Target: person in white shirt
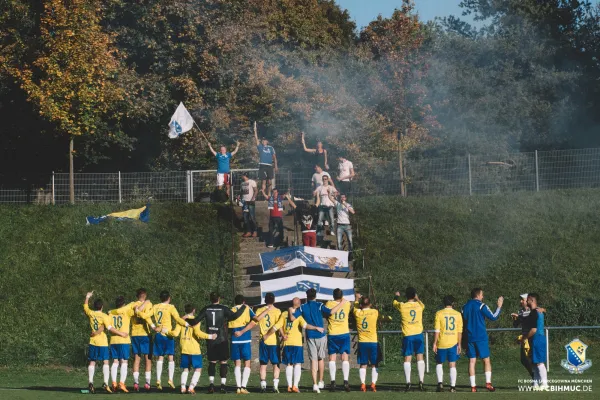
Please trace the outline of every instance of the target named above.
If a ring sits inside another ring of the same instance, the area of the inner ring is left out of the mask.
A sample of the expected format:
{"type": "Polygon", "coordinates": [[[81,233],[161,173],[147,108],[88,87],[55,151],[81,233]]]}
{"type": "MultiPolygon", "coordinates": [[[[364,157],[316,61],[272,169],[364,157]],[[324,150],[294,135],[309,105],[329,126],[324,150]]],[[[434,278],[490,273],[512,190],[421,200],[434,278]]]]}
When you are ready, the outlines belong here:
{"type": "Polygon", "coordinates": [[[337,234],[338,250],[343,250],[343,235],[346,233],[348,245],[348,251],[352,253],[352,228],[350,222],[350,214],[356,214],[351,204],[347,203],[347,196],[341,193],[339,202],[333,195],[330,195],[330,199],[334,206],[337,212],[337,234]]]}
{"type": "Polygon", "coordinates": [[[322,176],[323,184],[315,190],[314,195],[319,197],[320,202],[318,224],[319,236],[324,236],[324,223],[326,219],[329,221],[331,227],[330,232],[332,236],[335,236],[335,227],[333,206],[335,206],[329,197],[335,193],[334,187],[330,185],[330,178],[327,176],[322,176]]]}
{"type": "Polygon", "coordinates": [[[338,169],[338,177],[337,175],[338,186],[340,193],[344,194],[349,195],[351,190],[351,182],[355,175],[355,173],[352,162],[341,156],[337,158],[339,159],[338,169]]]}
{"type": "Polygon", "coordinates": [[[312,177],[312,182],[313,190],[316,190],[318,187],[323,185],[323,176],[327,176],[329,181],[331,185],[335,190],[335,186],[334,186],[329,173],[323,170],[321,166],[317,164],[316,166],[315,164],[315,172],[312,177]]]}

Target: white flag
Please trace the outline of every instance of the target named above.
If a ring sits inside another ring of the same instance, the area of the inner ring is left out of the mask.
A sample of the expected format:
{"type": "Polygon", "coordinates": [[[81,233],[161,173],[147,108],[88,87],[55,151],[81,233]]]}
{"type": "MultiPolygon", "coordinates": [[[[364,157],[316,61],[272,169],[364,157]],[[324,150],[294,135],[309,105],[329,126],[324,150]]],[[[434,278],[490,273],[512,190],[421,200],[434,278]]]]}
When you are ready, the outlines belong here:
{"type": "Polygon", "coordinates": [[[169,126],[169,138],[173,139],[178,137],[182,134],[192,129],[194,122],[192,117],[182,102],[181,101],[172,117],[169,126]]]}

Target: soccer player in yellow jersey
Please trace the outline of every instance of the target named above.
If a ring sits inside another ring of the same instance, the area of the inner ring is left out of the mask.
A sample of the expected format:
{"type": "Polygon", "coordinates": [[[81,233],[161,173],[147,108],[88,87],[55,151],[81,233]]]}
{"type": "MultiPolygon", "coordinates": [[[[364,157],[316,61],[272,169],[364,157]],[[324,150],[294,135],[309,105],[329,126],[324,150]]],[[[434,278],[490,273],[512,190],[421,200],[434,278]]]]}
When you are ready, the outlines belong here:
{"type": "MultiPolygon", "coordinates": [[[[180,337],[181,355],[181,361],[180,366],[183,370],[181,376],[181,393],[195,394],[195,388],[199,380],[203,363],[200,348],[199,339],[208,340],[215,340],[218,334],[208,334],[200,330],[200,324],[197,324],[192,327],[188,326],[184,328],[178,324],[173,331],[169,332],[169,336],[180,337]],[[194,369],[189,388],[187,385],[188,375],[190,367],[194,369]]],[[[186,304],[185,309],[186,317],[192,319],[196,311],[192,304],[186,304]]]]}
{"type": "Polygon", "coordinates": [[[93,291],[87,293],[85,299],[83,308],[86,315],[89,319],[90,326],[92,333],[89,343],[88,352],[88,356],[89,364],[88,368],[89,388],[90,393],[95,393],[95,389],[93,383],[96,362],[103,361],[103,372],[104,378],[103,389],[109,393],[113,393],[109,385],[108,386],[110,369],[109,368],[109,353],[108,340],[104,328],[112,333],[121,337],[127,337],[128,333],[121,332],[114,328],[108,316],[102,312],[104,302],[100,299],[96,299],[93,304],[94,310],[90,309],[89,304],[89,299],[93,296],[93,291]]]}
{"type": "MultiPolygon", "coordinates": [[[[292,321],[289,316],[289,312],[283,312],[275,326],[271,327],[266,336],[272,335],[278,330],[281,338],[282,357],[282,361],[286,366],[286,376],[288,387],[288,393],[299,393],[299,384],[301,377],[301,366],[304,361],[302,344],[303,338],[302,332],[303,328],[309,330],[315,330],[323,333],[324,328],[310,325],[301,316],[292,321]]],[[[294,311],[301,306],[301,300],[297,297],[293,299],[293,309],[294,311]]]]}
{"type": "Polygon", "coordinates": [[[356,293],[353,312],[355,317],[359,341],[357,362],[360,366],[359,372],[361,383],[361,391],[366,393],[366,378],[368,365],[372,365],[372,377],[371,390],[376,393],[376,384],[378,377],[378,365],[379,357],[378,348],[377,325],[379,318],[379,311],[371,308],[371,303],[369,297],[362,297],[360,293],[356,293]]]}
{"type": "Polygon", "coordinates": [[[258,323],[260,331],[259,353],[261,388],[261,393],[265,393],[267,385],[266,382],[267,366],[269,362],[273,365],[273,393],[279,393],[278,387],[280,371],[279,348],[276,335],[268,335],[269,330],[279,321],[282,311],[274,306],[275,300],[274,294],[269,292],[265,296],[265,302],[266,306],[259,308],[256,312],[255,322],[258,323]]]}
{"type": "Polygon", "coordinates": [[[461,313],[453,309],[454,302],[454,298],[448,295],[444,297],[443,301],[445,308],[437,312],[435,316],[435,323],[434,327],[435,331],[433,350],[436,355],[436,372],[438,380],[438,385],[437,392],[443,392],[443,362],[448,361],[450,369],[450,392],[455,392],[457,372],[456,367],[456,362],[459,358],[461,350],[461,342],[463,327],[462,317],[461,313]]]}
{"type": "Polygon", "coordinates": [[[351,303],[343,299],[343,291],[337,287],[333,292],[334,301],[328,301],[325,305],[325,310],[331,310],[330,312],[325,311],[324,314],[328,315],[328,338],[327,343],[329,358],[329,369],[331,381],[330,384],[330,391],[334,392],[336,388],[336,360],[337,354],[340,354],[342,359],[342,368],[345,392],[350,392],[349,379],[349,374],[350,370],[349,357],[351,346],[351,341],[348,322],[350,313],[351,303]]]}
{"type": "Polygon", "coordinates": [[[150,330],[155,328],[154,324],[148,325],[146,318],[152,317],[152,304],[147,298],[147,291],[143,288],[139,288],[136,293],[137,301],[129,304],[136,308],[136,314],[131,321],[131,336],[132,348],[134,356],[133,372],[134,384],[134,391],[139,391],[139,373],[141,358],[143,355],[145,359],[145,383],[144,388],[150,391],[152,361],[150,355],[150,343],[151,339],[150,330]]]}
{"type": "MultiPolygon", "coordinates": [[[[125,384],[126,380],[128,365],[128,361],[130,354],[131,340],[129,336],[125,338],[116,335],[112,335],[110,339],[110,350],[113,363],[111,368],[112,386],[113,391],[119,390],[126,393],[128,392],[125,384]],[[120,372],[120,381],[117,387],[117,375],[119,364],[121,365],[120,372]]],[[[116,298],[116,309],[110,310],[108,314],[114,327],[124,332],[129,332],[132,318],[136,315],[135,306],[135,302],[125,306],[125,299],[122,295],[116,298]]],[[[148,315],[145,320],[148,325],[153,323],[148,315]]]]}
{"type": "MultiPolygon", "coordinates": [[[[228,328],[233,331],[233,336],[231,342],[231,354],[230,358],[234,361],[235,365],[234,373],[236,381],[237,389],[237,394],[248,394],[247,385],[251,370],[251,345],[252,339],[250,330],[257,324],[253,320],[257,315],[247,306],[245,312],[235,320],[228,322],[228,328]],[[241,368],[242,360],[244,360],[244,365],[243,375],[241,368]]],[[[233,312],[238,312],[236,311],[246,303],[243,295],[237,295],[235,298],[235,305],[232,309],[233,312]]]]}
{"type": "Polygon", "coordinates": [[[401,302],[400,293],[396,291],[393,306],[401,313],[401,323],[403,336],[402,349],[402,353],[404,357],[404,369],[406,381],[405,392],[411,391],[411,365],[412,355],[416,353],[419,379],[419,390],[424,391],[423,383],[425,371],[425,364],[423,356],[424,350],[424,342],[422,317],[424,308],[424,304],[419,299],[415,288],[409,286],[405,292],[406,302],[401,302]]]}
{"type": "Polygon", "coordinates": [[[152,309],[153,315],[157,325],[155,338],[153,348],[153,355],[158,357],[156,364],[157,381],[156,386],[158,390],[162,390],[161,379],[164,356],[168,356],[168,376],[169,378],[168,383],[171,388],[176,389],[173,380],[175,368],[174,357],[174,340],[163,333],[163,328],[169,331],[173,329],[172,324],[173,319],[178,325],[189,326],[187,322],[181,318],[175,307],[171,303],[171,297],[168,291],[161,291],[160,298],[161,303],[154,305],[152,309]]]}

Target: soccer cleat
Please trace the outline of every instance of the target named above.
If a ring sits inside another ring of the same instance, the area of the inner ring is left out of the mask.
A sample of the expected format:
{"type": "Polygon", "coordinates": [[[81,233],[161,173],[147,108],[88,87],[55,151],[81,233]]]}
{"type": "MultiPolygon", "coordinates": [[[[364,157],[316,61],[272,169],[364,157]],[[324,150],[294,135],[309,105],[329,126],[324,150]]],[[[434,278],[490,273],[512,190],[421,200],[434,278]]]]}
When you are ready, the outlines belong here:
{"type": "Polygon", "coordinates": [[[181,394],[186,394],[187,392],[186,388],[182,386],[180,392],[181,390],[181,394]]]}
{"type": "Polygon", "coordinates": [[[191,395],[195,395],[196,393],[194,388],[189,388],[187,392],[187,393],[191,395]]]}
{"type": "Polygon", "coordinates": [[[350,386],[348,382],[346,380],[344,383],[344,389],[346,392],[350,392],[350,386]]]}
{"type": "Polygon", "coordinates": [[[280,393],[280,392],[278,388],[275,387],[272,389],[272,393],[280,393]]]}
{"type": "Polygon", "coordinates": [[[103,384],[102,388],[108,393],[113,393],[113,392],[110,387],[109,385],[105,384],[103,384]]]}
{"type": "Polygon", "coordinates": [[[225,394],[227,393],[226,386],[223,384],[221,384],[220,388],[220,392],[221,394],[225,394]]]}
{"type": "Polygon", "coordinates": [[[436,392],[437,391],[438,392],[443,392],[444,390],[443,385],[442,383],[438,383],[437,388],[436,392]]]}
{"type": "Polygon", "coordinates": [[[313,392],[316,393],[320,393],[319,385],[315,384],[313,386],[313,392]]]}
{"type": "Polygon", "coordinates": [[[422,392],[426,391],[425,387],[424,386],[423,382],[419,382],[419,390],[422,392]]]}
{"type": "Polygon", "coordinates": [[[213,394],[215,390],[214,388],[214,384],[212,383],[210,383],[208,391],[208,394],[213,394]]]}
{"type": "Polygon", "coordinates": [[[139,392],[139,385],[138,383],[134,383],[133,389],[135,392],[139,392]]]}
{"type": "Polygon", "coordinates": [[[251,236],[253,237],[257,237],[257,232],[253,232],[251,236]]]}
{"type": "Polygon", "coordinates": [[[360,390],[361,392],[365,392],[367,391],[366,386],[364,383],[362,385],[361,383],[360,390]]]}
{"type": "Polygon", "coordinates": [[[266,392],[266,388],[261,388],[260,392],[261,394],[265,394],[266,392]]]}
{"type": "Polygon", "coordinates": [[[486,383],[486,389],[490,392],[495,392],[495,387],[493,387],[491,383],[486,383]]]}
{"type": "Polygon", "coordinates": [[[118,385],[118,389],[122,392],[125,393],[129,393],[128,389],[127,389],[125,384],[124,382],[120,382],[118,385]]]}
{"type": "Polygon", "coordinates": [[[335,381],[333,381],[330,383],[329,390],[331,392],[335,392],[336,390],[336,385],[335,381]]]}
{"type": "Polygon", "coordinates": [[[237,388],[236,393],[237,394],[241,394],[241,388],[237,388]]]}
{"type": "Polygon", "coordinates": [[[250,392],[244,387],[243,386],[240,390],[240,394],[249,394],[250,392]]]}
{"type": "Polygon", "coordinates": [[[325,386],[324,381],[319,381],[318,386],[319,389],[324,389],[325,386]]]}
{"type": "Polygon", "coordinates": [[[409,383],[407,383],[405,387],[405,390],[403,391],[407,392],[411,391],[412,387],[413,386],[409,383]]]}
{"type": "Polygon", "coordinates": [[[471,392],[473,393],[477,392],[477,388],[476,386],[472,386],[471,388],[471,392]]]}
{"type": "Polygon", "coordinates": [[[292,388],[290,387],[288,387],[287,390],[288,393],[292,393],[292,388]]]}
{"type": "Polygon", "coordinates": [[[112,382],[112,391],[115,392],[117,391],[118,387],[117,382],[112,382]]]}
{"type": "Polygon", "coordinates": [[[160,391],[164,390],[163,389],[163,388],[160,381],[157,381],[156,384],[156,389],[160,391]]]}
{"type": "Polygon", "coordinates": [[[168,386],[172,389],[175,390],[176,388],[176,386],[175,386],[173,381],[169,380],[168,382],[168,386]]]}
{"type": "Polygon", "coordinates": [[[370,387],[372,392],[377,392],[376,388],[376,384],[374,383],[372,383],[370,387]]]}
{"type": "Polygon", "coordinates": [[[93,383],[89,383],[88,387],[89,393],[93,394],[95,393],[95,389],[93,383]]]}
{"type": "Polygon", "coordinates": [[[144,389],[147,391],[150,391],[151,389],[151,385],[149,383],[145,383],[144,385],[144,389]]]}
{"type": "Polygon", "coordinates": [[[295,393],[300,393],[299,388],[295,386],[292,387],[292,392],[295,393]]]}
{"type": "Polygon", "coordinates": [[[456,392],[456,388],[453,386],[450,387],[450,392],[455,393],[456,392]]]}

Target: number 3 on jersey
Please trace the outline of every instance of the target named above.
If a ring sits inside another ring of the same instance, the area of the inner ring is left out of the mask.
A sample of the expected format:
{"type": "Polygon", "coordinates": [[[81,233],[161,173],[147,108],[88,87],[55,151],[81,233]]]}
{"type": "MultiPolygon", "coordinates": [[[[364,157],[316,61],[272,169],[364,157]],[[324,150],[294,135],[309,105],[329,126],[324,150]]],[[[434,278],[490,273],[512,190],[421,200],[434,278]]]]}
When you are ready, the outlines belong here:
{"type": "Polygon", "coordinates": [[[265,326],[268,328],[272,327],[271,326],[271,323],[270,316],[268,313],[265,317],[266,322],[265,326]]]}

